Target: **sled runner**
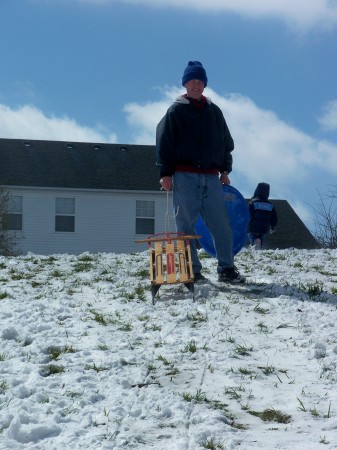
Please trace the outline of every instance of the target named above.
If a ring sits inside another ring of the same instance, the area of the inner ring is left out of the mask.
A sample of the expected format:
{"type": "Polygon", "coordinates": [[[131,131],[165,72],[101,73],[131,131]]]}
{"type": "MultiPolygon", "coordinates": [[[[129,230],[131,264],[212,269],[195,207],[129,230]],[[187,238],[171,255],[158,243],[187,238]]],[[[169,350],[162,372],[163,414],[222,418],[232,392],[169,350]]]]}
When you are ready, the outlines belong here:
{"type": "Polygon", "coordinates": [[[193,297],[193,301],[195,300],[194,293],[194,279],[192,267],[192,263],[190,249],[190,240],[199,238],[202,236],[191,235],[185,235],[178,233],[166,232],[150,236],[146,239],[142,240],[137,240],[136,243],[147,243],[149,247],[150,267],[150,274],[152,301],[153,305],[155,304],[155,297],[159,290],[161,285],[183,283],[191,293],[193,297]]]}

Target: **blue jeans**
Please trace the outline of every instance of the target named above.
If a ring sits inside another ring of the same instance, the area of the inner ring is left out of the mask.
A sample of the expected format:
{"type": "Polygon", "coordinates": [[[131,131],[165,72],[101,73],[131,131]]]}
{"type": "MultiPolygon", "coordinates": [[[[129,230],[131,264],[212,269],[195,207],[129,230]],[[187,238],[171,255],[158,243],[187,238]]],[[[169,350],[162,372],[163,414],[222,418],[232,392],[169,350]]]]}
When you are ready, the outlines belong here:
{"type": "MultiPolygon", "coordinates": [[[[226,206],[225,206],[223,190],[218,176],[216,175],[194,173],[176,172],[173,178],[173,201],[177,231],[189,235],[195,234],[194,228],[200,214],[206,226],[209,230],[212,236],[218,262],[218,266],[217,270],[220,274],[224,268],[234,267],[233,244],[233,237],[226,206]]],[[[195,240],[190,240],[193,272],[198,273],[203,269],[199,259],[195,240]]]]}

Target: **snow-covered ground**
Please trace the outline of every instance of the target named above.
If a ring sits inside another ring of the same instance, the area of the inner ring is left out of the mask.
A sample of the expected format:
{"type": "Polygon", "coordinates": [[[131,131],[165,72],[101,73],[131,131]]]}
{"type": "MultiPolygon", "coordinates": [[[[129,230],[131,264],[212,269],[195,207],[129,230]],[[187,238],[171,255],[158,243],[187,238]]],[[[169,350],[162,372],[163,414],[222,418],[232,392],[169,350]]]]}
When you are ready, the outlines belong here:
{"type": "Polygon", "coordinates": [[[216,260],[203,257],[204,273],[211,281],[196,288],[196,300],[193,304],[189,291],[182,285],[161,286],[155,307],[151,302],[147,250],[136,254],[97,254],[9,257],[0,257],[0,449],[16,449],[133,449],[178,450],[219,449],[264,450],[337,449],[337,250],[241,251],[236,258],[237,267],[247,276],[247,285],[222,287],[216,280],[216,260]]]}

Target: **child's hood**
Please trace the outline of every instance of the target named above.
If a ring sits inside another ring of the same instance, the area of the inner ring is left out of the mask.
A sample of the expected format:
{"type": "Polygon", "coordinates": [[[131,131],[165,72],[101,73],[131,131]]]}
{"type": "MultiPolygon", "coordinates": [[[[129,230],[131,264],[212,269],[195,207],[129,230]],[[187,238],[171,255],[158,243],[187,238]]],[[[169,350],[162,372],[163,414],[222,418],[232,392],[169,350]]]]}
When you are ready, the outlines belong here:
{"type": "Polygon", "coordinates": [[[270,185],[267,183],[262,182],[257,185],[257,186],[254,193],[254,198],[258,198],[261,200],[268,200],[270,191],[270,185]]]}

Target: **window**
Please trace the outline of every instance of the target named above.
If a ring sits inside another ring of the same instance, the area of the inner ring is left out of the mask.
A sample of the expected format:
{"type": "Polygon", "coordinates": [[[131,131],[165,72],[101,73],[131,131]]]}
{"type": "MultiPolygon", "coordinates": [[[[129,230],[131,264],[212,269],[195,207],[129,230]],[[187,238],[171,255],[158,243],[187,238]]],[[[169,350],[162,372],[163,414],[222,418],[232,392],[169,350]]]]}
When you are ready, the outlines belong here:
{"type": "Polygon", "coordinates": [[[60,232],[75,232],[75,198],[55,198],[55,231],[60,232]]]}
{"type": "Polygon", "coordinates": [[[6,202],[6,212],[2,214],[2,229],[5,230],[16,230],[14,231],[22,230],[22,210],[23,200],[22,196],[9,196],[6,202]]]}
{"type": "Polygon", "coordinates": [[[154,234],[155,216],[155,201],[144,201],[136,200],[136,234],[144,234],[149,235],[154,234]]]}

